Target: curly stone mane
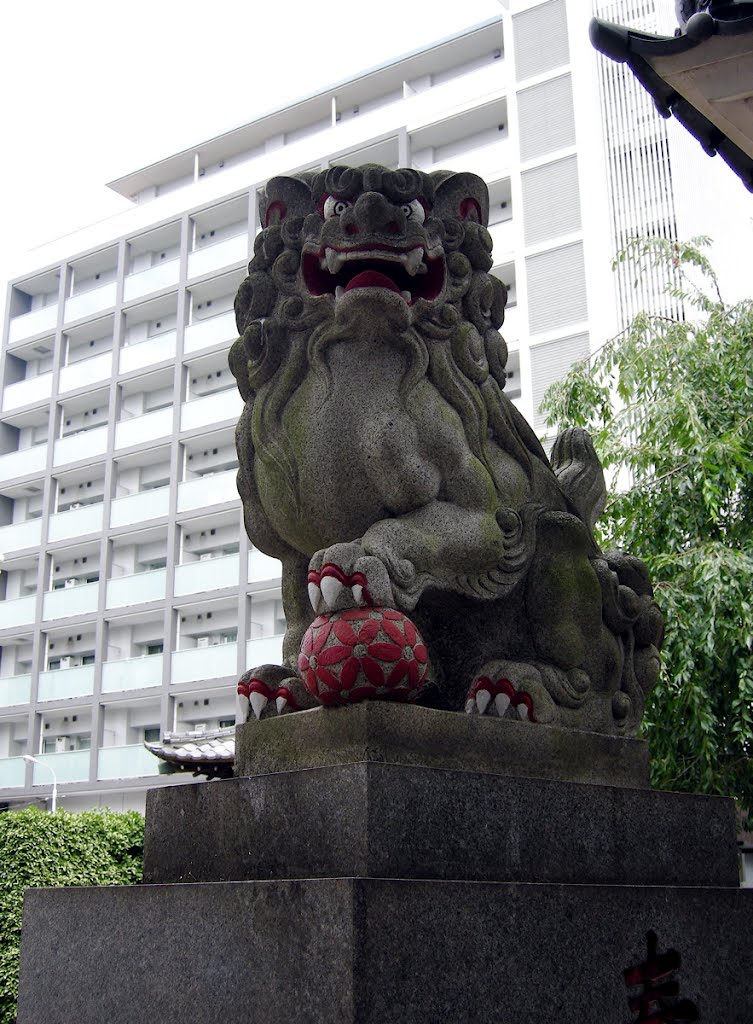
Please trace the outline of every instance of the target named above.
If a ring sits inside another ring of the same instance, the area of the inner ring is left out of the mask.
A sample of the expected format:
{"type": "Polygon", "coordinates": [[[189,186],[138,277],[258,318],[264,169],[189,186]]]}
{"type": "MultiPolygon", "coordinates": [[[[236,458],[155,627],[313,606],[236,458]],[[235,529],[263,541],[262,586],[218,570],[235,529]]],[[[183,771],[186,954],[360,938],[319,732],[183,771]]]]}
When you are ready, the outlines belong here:
{"type": "MultiPolygon", "coordinates": [[[[246,405],[238,430],[244,430],[244,419],[263,443],[257,447],[257,457],[276,464],[280,479],[287,482],[288,500],[297,504],[297,470],[282,423],[284,409],[308,373],[327,374],[324,351],[346,331],[333,322],[332,303],[300,295],[298,284],[304,240],[319,229],[322,215],[316,210],[323,193],[350,198],[365,190],[380,191],[396,203],[420,193],[430,204],[453,173],[440,170],[430,175],[411,170],[391,171],[375,165],[358,168],[337,167],[316,175],[300,175],[300,208],[282,220],[278,203],[266,201],[261,211],[268,224],[255,240],[253,260],[234,304],[240,336],[230,351],[230,366],[246,405]]],[[[490,439],[513,456],[530,480],[548,460],[532,430],[503,393],[506,379],[507,346],[500,332],[508,293],[502,281],[490,274],[492,239],[486,227],[476,219],[461,220],[440,209],[431,217],[446,254],[447,278],[444,301],[431,306],[411,325],[397,330],[408,355],[408,369],[401,390],[408,409],[411,388],[426,377],[460,416],[471,452],[484,464],[501,493],[504,489],[490,453],[490,439]]],[[[243,492],[249,485],[242,465],[239,476],[243,492]]]]}

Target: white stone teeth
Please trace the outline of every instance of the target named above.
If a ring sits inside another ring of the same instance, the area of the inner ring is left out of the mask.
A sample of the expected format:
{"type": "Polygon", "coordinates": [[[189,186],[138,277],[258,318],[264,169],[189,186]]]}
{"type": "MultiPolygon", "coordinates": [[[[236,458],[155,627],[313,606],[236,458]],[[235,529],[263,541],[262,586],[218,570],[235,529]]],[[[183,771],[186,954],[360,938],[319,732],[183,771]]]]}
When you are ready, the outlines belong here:
{"type": "Polygon", "coordinates": [[[328,265],[327,260],[325,256],[320,256],[319,260],[320,264],[320,269],[324,271],[328,270],[328,265]]]}
{"type": "Polygon", "coordinates": [[[278,714],[282,714],[288,703],[287,698],[281,695],[276,698],[276,708],[278,714]]]}
{"type": "Polygon", "coordinates": [[[268,698],[263,694],[257,691],[250,694],[250,704],[256,718],[260,719],[262,713],[268,702],[268,698]]]}
{"type": "Polygon", "coordinates": [[[407,303],[410,303],[412,298],[410,291],[404,290],[400,294],[407,303]]]}
{"type": "Polygon", "coordinates": [[[498,716],[502,719],[510,703],[510,697],[504,693],[499,693],[495,698],[495,706],[498,716]]]}
{"type": "Polygon", "coordinates": [[[474,712],[476,705],[474,699],[467,699],[465,706],[465,710],[466,714],[470,714],[474,712]]]}
{"type": "Polygon", "coordinates": [[[312,582],[308,582],[308,595],[313,609],[316,614],[320,614],[323,607],[323,603],[321,591],[318,585],[312,582]]]}
{"type": "Polygon", "coordinates": [[[337,274],[341,269],[345,259],[346,258],[342,255],[329,247],[325,249],[325,255],[327,268],[332,275],[337,274]]]}
{"type": "Polygon", "coordinates": [[[359,584],[352,585],[352,591],[353,599],[356,605],[360,607],[364,604],[363,593],[363,586],[359,584]]]}
{"type": "Polygon", "coordinates": [[[248,720],[249,714],[250,704],[248,696],[239,693],[237,696],[236,711],[236,724],[243,724],[248,720]]]}
{"type": "Polygon", "coordinates": [[[340,300],[345,293],[345,289],[342,285],[337,285],[335,289],[335,296],[336,300],[340,300]]]}
{"type": "Polygon", "coordinates": [[[415,248],[407,252],[401,254],[400,258],[407,272],[412,276],[422,272],[426,272],[426,267],[422,264],[423,252],[422,248],[415,248]],[[423,270],[419,269],[423,266],[423,270]]]}
{"type": "Polygon", "coordinates": [[[321,593],[322,597],[326,605],[333,609],[343,588],[343,583],[335,577],[331,576],[325,576],[320,579],[321,593]]]}
{"type": "Polygon", "coordinates": [[[517,707],[517,711],[519,718],[523,721],[528,721],[530,716],[529,715],[529,710],[526,704],[520,703],[517,707]]]}
{"type": "Polygon", "coordinates": [[[485,689],[479,689],[476,694],[475,701],[476,699],[476,704],[479,714],[483,715],[486,711],[491,699],[491,693],[485,689]]]}

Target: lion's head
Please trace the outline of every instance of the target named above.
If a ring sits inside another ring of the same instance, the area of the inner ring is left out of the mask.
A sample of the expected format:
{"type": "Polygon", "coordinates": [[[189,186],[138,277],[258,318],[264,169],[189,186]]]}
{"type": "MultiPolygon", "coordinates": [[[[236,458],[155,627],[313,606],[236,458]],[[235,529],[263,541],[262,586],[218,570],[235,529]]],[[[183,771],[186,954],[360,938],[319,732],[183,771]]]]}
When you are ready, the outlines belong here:
{"type": "Polygon", "coordinates": [[[248,409],[241,430],[251,428],[258,458],[274,460],[292,483],[295,472],[279,422],[286,403],[309,372],[327,372],[322,354],[330,343],[358,331],[379,329],[385,339],[404,345],[411,361],[407,379],[425,375],[460,414],[471,450],[496,478],[495,459],[489,452],[490,437],[532,475],[545,457],[532,433],[503,398],[507,347],[497,328],[502,325],[507,294],[502,281],[490,274],[492,242],[488,229],[488,190],[482,179],[472,173],[432,172],[367,165],[358,168],[336,166],[320,173],[270,179],[259,209],[264,228],[257,238],[248,276],[239,289],[235,305],[239,336],[230,353],[230,365],[248,409]]]}

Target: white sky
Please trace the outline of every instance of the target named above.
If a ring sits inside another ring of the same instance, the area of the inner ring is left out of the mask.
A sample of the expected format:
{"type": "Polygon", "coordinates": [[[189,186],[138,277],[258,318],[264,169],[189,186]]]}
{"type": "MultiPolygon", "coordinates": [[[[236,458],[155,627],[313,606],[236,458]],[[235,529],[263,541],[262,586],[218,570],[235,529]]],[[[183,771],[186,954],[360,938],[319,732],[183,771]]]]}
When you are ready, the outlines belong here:
{"type": "Polygon", "coordinates": [[[14,257],[28,249],[125,208],[129,203],[105,187],[105,182],[203,140],[255,119],[260,114],[373,66],[502,13],[499,0],[376,0],[331,5],[293,0],[124,0],[108,3],[97,0],[0,0],[0,112],[2,128],[0,195],[0,308],[4,303],[7,278],[13,274],[14,257]]]}

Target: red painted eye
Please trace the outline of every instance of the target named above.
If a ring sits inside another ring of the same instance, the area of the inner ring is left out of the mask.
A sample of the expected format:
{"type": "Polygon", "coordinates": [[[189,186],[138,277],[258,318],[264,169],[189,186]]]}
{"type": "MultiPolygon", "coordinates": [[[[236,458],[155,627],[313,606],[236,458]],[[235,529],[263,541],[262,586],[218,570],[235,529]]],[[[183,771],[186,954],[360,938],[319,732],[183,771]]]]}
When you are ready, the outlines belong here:
{"type": "Polygon", "coordinates": [[[353,204],[349,201],[330,196],[329,195],[324,202],[323,211],[324,220],[327,220],[334,216],[339,216],[348,208],[353,204]]]}
{"type": "Polygon", "coordinates": [[[471,197],[467,197],[460,202],[459,211],[460,220],[469,220],[481,223],[481,211],[480,206],[477,200],[471,197]]]}

